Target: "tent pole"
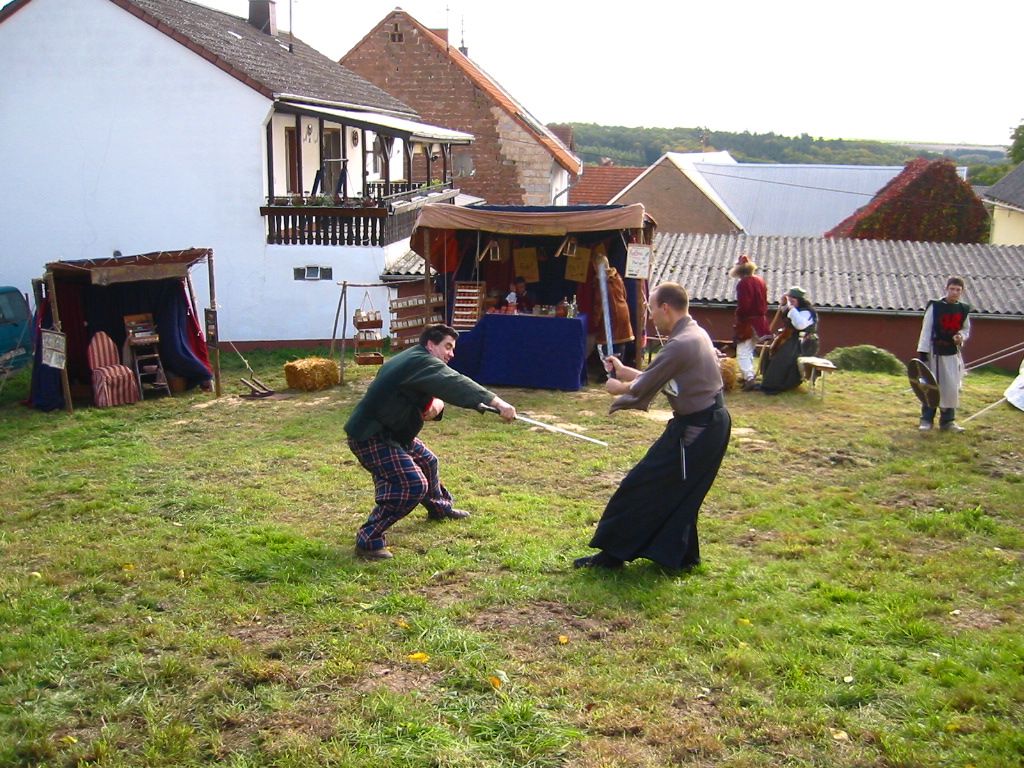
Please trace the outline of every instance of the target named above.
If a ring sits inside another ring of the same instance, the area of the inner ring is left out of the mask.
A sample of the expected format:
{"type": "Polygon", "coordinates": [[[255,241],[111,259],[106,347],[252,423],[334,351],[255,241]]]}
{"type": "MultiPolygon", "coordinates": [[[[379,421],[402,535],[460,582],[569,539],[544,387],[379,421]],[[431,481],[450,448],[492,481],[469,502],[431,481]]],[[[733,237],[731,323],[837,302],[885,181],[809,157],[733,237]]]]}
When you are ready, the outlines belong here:
{"type": "MultiPolygon", "coordinates": [[[[339,367],[339,384],[345,384],[345,366],[347,334],[347,282],[343,282],[341,294],[339,298],[338,315],[344,312],[346,319],[346,325],[343,329],[341,344],[341,361],[339,367]]],[[[336,331],[338,317],[336,314],[335,326],[336,331]]],[[[332,358],[333,356],[333,340],[332,342],[332,358]]]]}
{"type": "MultiPolygon", "coordinates": [[[[431,237],[433,233],[431,230],[426,230],[424,240],[425,247],[424,264],[424,293],[425,327],[430,324],[431,306],[430,302],[431,292],[430,278],[431,258],[431,237]]],[[[445,317],[447,317],[447,303],[445,309],[445,317]]]]}
{"type": "Polygon", "coordinates": [[[342,303],[347,283],[343,282],[342,285],[342,291],[340,295],[333,328],[332,333],[332,338],[330,348],[330,356],[333,358],[337,336],[337,331],[338,321],[342,308],[342,303]]]}
{"type": "MultiPolygon", "coordinates": [[[[51,301],[51,310],[53,322],[56,332],[63,333],[59,315],[57,297],[54,277],[52,272],[48,271],[45,276],[51,301]]],[[[68,413],[73,413],[69,382],[66,365],[61,368],[62,389],[65,402],[65,408],[68,413]]]]}
{"type": "MultiPolygon", "coordinates": [[[[213,311],[215,318],[217,313],[216,294],[214,272],[214,260],[213,251],[211,248],[207,256],[209,291],[209,297],[210,307],[213,311]]],[[[215,395],[218,398],[222,396],[221,367],[220,362],[219,339],[217,338],[213,348],[215,395]]],[[[219,338],[220,332],[218,320],[216,333],[219,338]]],[[[209,345],[209,338],[207,342],[209,345]]]]}

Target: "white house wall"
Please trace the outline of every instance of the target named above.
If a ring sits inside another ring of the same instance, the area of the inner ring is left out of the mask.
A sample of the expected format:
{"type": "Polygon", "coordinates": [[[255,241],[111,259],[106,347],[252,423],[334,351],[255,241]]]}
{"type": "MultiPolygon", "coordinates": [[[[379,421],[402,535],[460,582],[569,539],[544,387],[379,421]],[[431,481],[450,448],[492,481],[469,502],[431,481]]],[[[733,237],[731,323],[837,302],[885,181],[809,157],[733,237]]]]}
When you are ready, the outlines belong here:
{"type": "MultiPolygon", "coordinates": [[[[125,255],[197,247],[214,249],[221,339],[250,341],[325,338],[333,323],[338,288],[332,281],[294,281],[292,268],[306,263],[334,267],[334,281],[374,282],[384,257],[366,259],[367,249],[271,247],[266,244],[265,223],[258,210],[266,195],[265,127],[271,111],[271,101],[108,0],[34,0],[0,25],[0,282],[27,290],[49,261],[108,257],[116,250],[125,255]]],[[[200,303],[207,304],[206,269],[192,270],[200,303]]]]}

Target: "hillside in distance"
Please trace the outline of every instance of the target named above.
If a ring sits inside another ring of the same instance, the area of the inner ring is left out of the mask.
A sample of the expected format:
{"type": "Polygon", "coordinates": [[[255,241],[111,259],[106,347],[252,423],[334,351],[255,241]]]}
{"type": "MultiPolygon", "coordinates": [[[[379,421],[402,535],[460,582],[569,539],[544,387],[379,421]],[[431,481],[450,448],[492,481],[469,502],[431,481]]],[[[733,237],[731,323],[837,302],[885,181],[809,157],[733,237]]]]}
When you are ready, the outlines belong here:
{"type": "Polygon", "coordinates": [[[661,128],[606,126],[584,123],[571,123],[575,132],[576,152],[586,164],[599,164],[606,157],[619,166],[649,166],[666,152],[728,151],[738,162],[763,163],[866,165],[892,166],[901,165],[913,159],[947,157],[960,166],[1000,166],[1007,162],[1006,148],[887,142],[870,140],[813,138],[808,133],[795,138],[776,134],[736,133],[700,128],[661,128]]]}

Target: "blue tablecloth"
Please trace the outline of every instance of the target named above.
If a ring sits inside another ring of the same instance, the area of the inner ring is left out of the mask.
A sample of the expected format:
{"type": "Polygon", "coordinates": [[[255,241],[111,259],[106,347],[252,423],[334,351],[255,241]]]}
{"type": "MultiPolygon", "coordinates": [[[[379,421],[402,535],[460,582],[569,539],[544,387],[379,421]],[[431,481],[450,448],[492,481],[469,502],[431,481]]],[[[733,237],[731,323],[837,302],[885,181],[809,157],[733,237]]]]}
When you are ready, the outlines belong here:
{"type": "Polygon", "coordinates": [[[472,330],[460,332],[455,355],[450,366],[482,384],[517,386],[575,391],[587,384],[586,359],[587,320],[585,315],[574,318],[526,315],[509,315],[493,313],[484,315],[472,330]]]}

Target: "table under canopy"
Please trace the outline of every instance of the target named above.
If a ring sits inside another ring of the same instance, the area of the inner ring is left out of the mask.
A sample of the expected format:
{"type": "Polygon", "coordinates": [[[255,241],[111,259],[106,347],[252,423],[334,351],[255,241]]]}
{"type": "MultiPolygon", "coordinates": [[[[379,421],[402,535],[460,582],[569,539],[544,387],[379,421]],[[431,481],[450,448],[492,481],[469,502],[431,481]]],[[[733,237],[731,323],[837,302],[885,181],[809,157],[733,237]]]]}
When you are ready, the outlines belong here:
{"type": "Polygon", "coordinates": [[[573,318],[492,313],[484,315],[474,328],[460,333],[451,367],[483,384],[542,388],[575,391],[586,385],[587,317],[583,315],[573,318]]]}

